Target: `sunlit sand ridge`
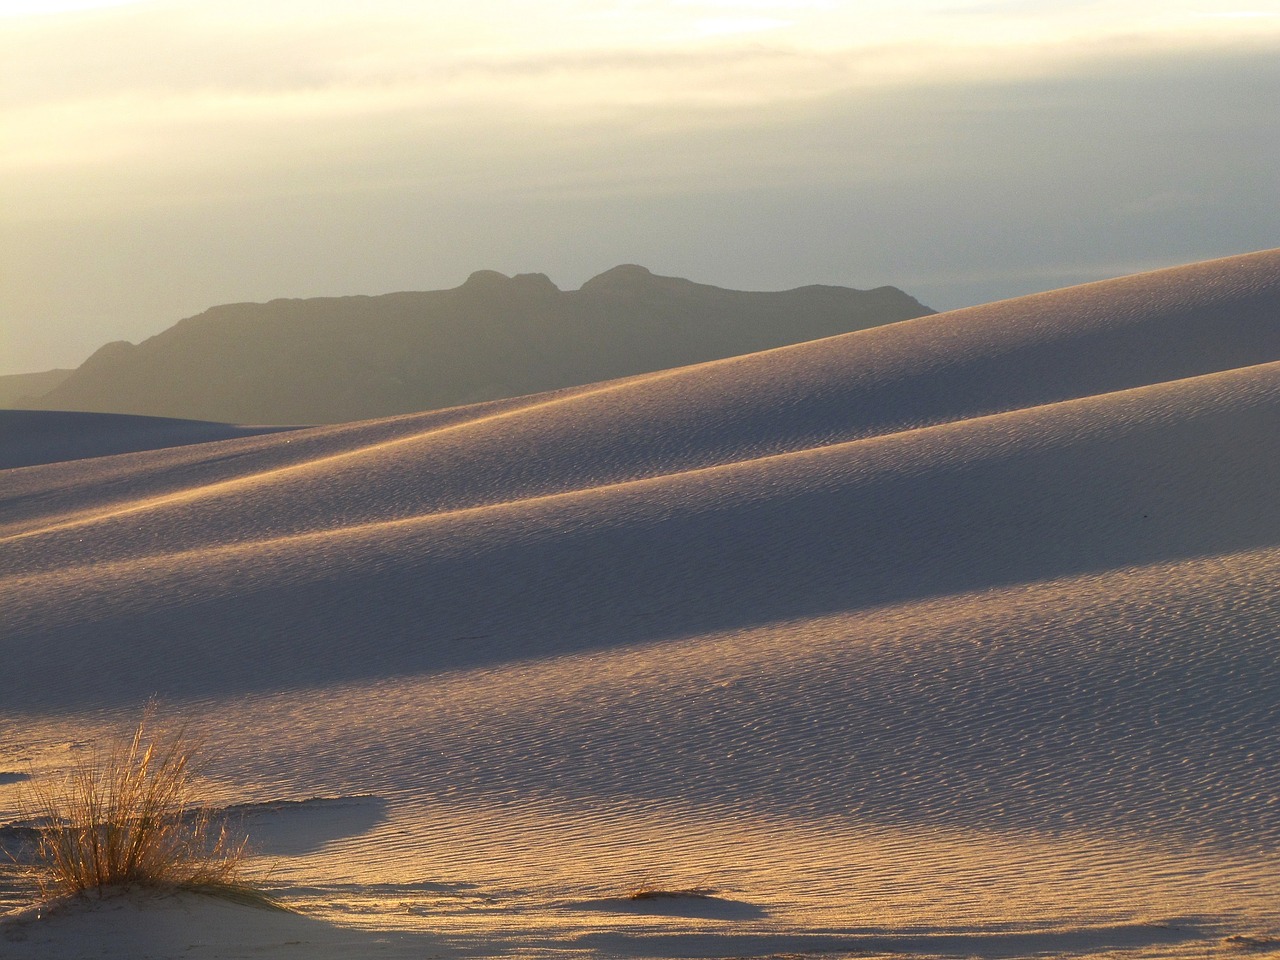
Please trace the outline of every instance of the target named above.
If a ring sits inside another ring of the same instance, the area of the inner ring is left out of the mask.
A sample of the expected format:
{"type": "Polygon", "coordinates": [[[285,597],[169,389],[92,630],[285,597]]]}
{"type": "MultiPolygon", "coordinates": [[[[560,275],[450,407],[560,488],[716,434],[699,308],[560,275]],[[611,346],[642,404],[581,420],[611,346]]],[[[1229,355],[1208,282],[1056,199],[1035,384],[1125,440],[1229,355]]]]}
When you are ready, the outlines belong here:
{"type": "MultiPolygon", "coordinates": [[[[152,692],[197,721],[208,738],[210,796],[243,807],[269,887],[308,915],[256,922],[253,942],[228,939],[210,919],[204,955],[237,955],[298,940],[314,955],[462,955],[741,956],[804,952],[1008,956],[1056,953],[1179,957],[1280,943],[1280,702],[1276,583],[1280,581],[1280,252],[1268,252],[1022,298],[724,361],[469,408],[23,467],[0,472],[5,738],[0,745],[0,822],[13,819],[21,777],[65,767],[71,744],[127,726],[152,692]],[[643,882],[717,890],[715,898],[618,900],[643,882]]],[[[0,956],[74,955],[96,923],[152,932],[149,949],[181,951],[206,933],[157,919],[195,906],[170,902],[45,923],[9,921],[0,956]]],[[[56,415],[73,454],[77,428],[94,454],[95,430],[72,413],[56,415]]]]}

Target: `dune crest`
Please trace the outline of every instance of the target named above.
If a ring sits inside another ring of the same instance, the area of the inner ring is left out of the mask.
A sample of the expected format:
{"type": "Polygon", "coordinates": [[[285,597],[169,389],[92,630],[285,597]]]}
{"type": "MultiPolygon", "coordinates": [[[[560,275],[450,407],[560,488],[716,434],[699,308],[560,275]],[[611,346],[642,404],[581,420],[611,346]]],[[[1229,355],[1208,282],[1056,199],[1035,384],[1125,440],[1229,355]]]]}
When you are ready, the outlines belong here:
{"type": "MultiPolygon", "coordinates": [[[[1280,870],[1279,636],[1280,528],[1280,251],[1269,251],[1011,300],[698,365],[447,410],[0,471],[0,658],[13,677],[0,704],[14,746],[0,745],[0,769],[26,755],[37,773],[59,766],[72,728],[108,729],[150,693],[199,707],[204,728],[221,749],[212,776],[226,806],[250,810],[283,854],[271,889],[328,919],[408,936],[384,941],[387,956],[520,952],[530,929],[550,931],[538,949],[616,956],[723,956],[822,951],[1018,957],[1054,952],[1172,958],[1273,941],[1280,870]],[[664,911],[614,909],[624,890],[656,878],[680,889],[715,887],[724,902],[664,911]],[[316,797],[377,798],[349,804],[281,804],[316,797]]],[[[599,294],[650,280],[623,267],[597,283],[599,294]]],[[[479,275],[468,285],[506,289],[514,280],[479,275]]],[[[0,813],[20,783],[0,781],[0,813]]],[[[515,279],[549,297],[546,278],[515,279]]]]}

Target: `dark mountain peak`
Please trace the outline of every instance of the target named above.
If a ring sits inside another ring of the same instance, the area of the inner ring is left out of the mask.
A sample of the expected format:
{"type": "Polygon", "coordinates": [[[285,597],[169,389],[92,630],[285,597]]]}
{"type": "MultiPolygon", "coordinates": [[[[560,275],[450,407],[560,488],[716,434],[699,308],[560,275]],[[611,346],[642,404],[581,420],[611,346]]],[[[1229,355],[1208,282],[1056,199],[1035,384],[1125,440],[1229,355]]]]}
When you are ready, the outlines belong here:
{"type": "Polygon", "coordinates": [[[108,342],[99,348],[82,364],[80,369],[93,369],[99,367],[107,367],[135,354],[138,348],[135,344],[122,340],[108,342]]]}
{"type": "Polygon", "coordinates": [[[511,282],[511,278],[497,271],[483,269],[472,272],[460,289],[469,290],[475,290],[492,289],[504,287],[511,282]]]}
{"type": "Polygon", "coordinates": [[[545,273],[523,273],[515,275],[510,282],[524,289],[549,293],[560,293],[559,289],[545,273]]]}
{"type": "Polygon", "coordinates": [[[598,275],[577,291],[563,292],[543,273],[507,274],[480,269],[454,290],[224,305],[179,323],[136,346],[122,342],[106,345],[78,370],[28,404],[51,410],[114,412],[238,423],[331,423],[367,419],[535,393],[712,360],[840,334],[932,312],[910,299],[836,288],[813,291],[758,293],[728,290],[656,274],[637,264],[623,264],[598,275]]]}
{"type": "Polygon", "coordinates": [[[645,267],[634,264],[623,264],[610,269],[592,278],[582,285],[581,290],[585,292],[626,292],[652,285],[656,282],[671,279],[658,277],[645,267]]]}
{"type": "Polygon", "coordinates": [[[514,295],[522,296],[560,293],[559,289],[545,273],[524,273],[510,277],[495,270],[479,270],[472,273],[459,289],[468,293],[514,295]]]}
{"type": "Polygon", "coordinates": [[[641,265],[628,263],[616,266],[598,275],[591,282],[610,280],[641,279],[653,277],[655,275],[649,269],[641,265]]]}

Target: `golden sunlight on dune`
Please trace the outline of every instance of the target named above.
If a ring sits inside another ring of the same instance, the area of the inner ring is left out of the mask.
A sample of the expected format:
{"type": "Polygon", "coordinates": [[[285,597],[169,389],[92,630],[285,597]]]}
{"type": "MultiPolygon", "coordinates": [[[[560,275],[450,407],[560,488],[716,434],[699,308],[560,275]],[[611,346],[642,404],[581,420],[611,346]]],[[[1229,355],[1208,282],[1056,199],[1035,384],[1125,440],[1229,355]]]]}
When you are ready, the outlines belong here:
{"type": "Polygon", "coordinates": [[[11,413],[59,431],[58,459],[0,470],[0,663],[0,844],[27,864],[39,825],[21,811],[22,796],[132,726],[152,694],[202,737],[200,791],[224,822],[249,833],[253,879],[294,914],[186,893],[127,893],[55,908],[31,907],[28,875],[0,867],[0,956],[264,956],[696,958],[798,956],[1181,958],[1272,952],[1279,941],[1280,711],[1280,514],[1273,495],[1280,464],[1280,251],[1267,251],[988,304],[722,360],[531,396],[383,419],[273,431],[51,411],[11,413]],[[133,444],[107,456],[103,432],[133,444]]]}

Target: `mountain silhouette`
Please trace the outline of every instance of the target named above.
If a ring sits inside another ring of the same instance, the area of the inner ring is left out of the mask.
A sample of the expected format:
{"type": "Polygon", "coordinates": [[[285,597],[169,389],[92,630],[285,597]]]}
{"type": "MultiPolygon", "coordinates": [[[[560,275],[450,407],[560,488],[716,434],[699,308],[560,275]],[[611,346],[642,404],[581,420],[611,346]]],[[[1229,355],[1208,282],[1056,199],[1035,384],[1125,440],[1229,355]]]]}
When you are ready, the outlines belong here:
{"type": "Polygon", "coordinates": [[[218,305],[136,345],[121,341],[106,344],[52,390],[19,402],[27,409],[72,410],[260,424],[322,424],[376,418],[528,394],[703,362],[822,338],[934,313],[901,290],[888,286],[865,291],[819,284],[776,293],[735,291],[657,275],[638,265],[620,265],[594,278],[575,291],[562,291],[543,273],[508,276],[489,270],[475,272],[459,288],[436,291],[218,305]]]}
{"type": "Polygon", "coordinates": [[[0,375],[0,408],[7,408],[27,406],[30,399],[48,393],[67,379],[73,371],[59,368],[35,373],[0,375]]]}

